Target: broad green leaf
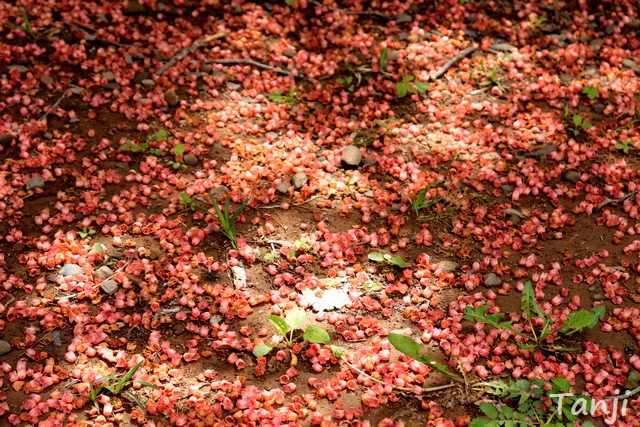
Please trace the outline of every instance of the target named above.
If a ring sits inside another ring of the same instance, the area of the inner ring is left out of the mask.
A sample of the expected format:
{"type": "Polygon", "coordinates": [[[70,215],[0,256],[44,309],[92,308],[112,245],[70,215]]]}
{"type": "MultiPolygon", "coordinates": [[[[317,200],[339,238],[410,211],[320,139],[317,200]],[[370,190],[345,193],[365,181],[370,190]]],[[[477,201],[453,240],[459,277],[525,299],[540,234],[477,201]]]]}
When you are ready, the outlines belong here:
{"type": "Polygon", "coordinates": [[[408,89],[406,84],[401,83],[397,83],[396,85],[397,95],[398,98],[402,98],[406,96],[408,92],[408,89]]]}
{"type": "Polygon", "coordinates": [[[275,260],[275,256],[271,253],[266,253],[263,257],[263,259],[269,261],[273,261],[275,260]]]}
{"type": "Polygon", "coordinates": [[[253,352],[254,356],[259,357],[263,356],[269,353],[274,347],[271,345],[263,343],[258,345],[254,347],[253,352]]]}
{"type": "Polygon", "coordinates": [[[475,309],[470,306],[465,307],[463,311],[465,319],[474,321],[479,322],[486,323],[496,328],[503,329],[516,333],[521,334],[514,330],[511,325],[513,323],[510,321],[500,322],[500,319],[505,315],[502,313],[497,313],[489,315],[485,314],[489,308],[489,305],[484,305],[475,309]]]}
{"type": "Polygon", "coordinates": [[[327,344],[330,342],[330,338],[327,332],[322,328],[316,325],[309,325],[305,331],[303,336],[304,340],[314,343],[323,344],[327,344]]]}
{"type": "Polygon", "coordinates": [[[504,414],[505,418],[510,419],[512,419],[515,411],[511,408],[509,406],[503,405],[501,408],[502,413],[504,414]]]}
{"type": "Polygon", "coordinates": [[[479,407],[483,414],[484,414],[490,418],[490,419],[495,420],[498,418],[499,412],[497,408],[494,405],[487,402],[483,402],[481,403],[480,403],[479,407]]]}
{"type": "Polygon", "coordinates": [[[354,184],[358,181],[359,177],[355,175],[354,175],[350,177],[348,183],[349,185],[353,185],[354,184]]]}
{"type": "Polygon", "coordinates": [[[588,129],[592,127],[593,125],[593,124],[587,121],[584,121],[582,124],[582,128],[584,129],[588,129]]]}
{"type": "Polygon", "coordinates": [[[522,310],[525,317],[530,321],[534,314],[538,317],[547,317],[547,316],[536,301],[535,292],[531,281],[528,281],[525,285],[522,292],[522,310]]]}
{"type": "Polygon", "coordinates": [[[372,252],[368,254],[368,259],[373,261],[380,262],[384,261],[384,255],[378,252],[372,252]]]}
{"type": "Polygon", "coordinates": [[[294,5],[296,0],[285,0],[285,2],[288,6],[292,6],[294,5]]]}
{"type": "Polygon", "coordinates": [[[448,371],[446,366],[434,362],[433,358],[427,355],[421,354],[425,349],[425,347],[415,341],[411,338],[400,334],[391,333],[388,337],[389,341],[397,350],[406,355],[457,380],[461,380],[461,378],[454,374],[448,371]]]}
{"type": "Polygon", "coordinates": [[[419,93],[424,93],[429,89],[430,85],[428,82],[424,82],[416,81],[415,84],[419,93]]]}
{"type": "Polygon", "coordinates": [[[385,48],[381,51],[381,53],[379,61],[379,66],[381,69],[381,70],[386,68],[388,64],[387,64],[386,60],[388,56],[388,50],[389,49],[385,48]]]}
{"type": "Polygon", "coordinates": [[[469,423],[468,427],[487,427],[489,422],[489,420],[482,418],[475,418],[469,423]]]}
{"type": "Polygon", "coordinates": [[[600,317],[602,317],[606,311],[605,306],[595,306],[593,313],[585,310],[580,310],[569,314],[561,329],[561,331],[570,335],[585,328],[591,328],[596,325],[600,317]]]}
{"type": "Polygon", "coordinates": [[[411,75],[407,75],[403,77],[402,81],[405,82],[412,82],[415,78],[415,77],[411,75]]]}
{"type": "Polygon", "coordinates": [[[573,122],[576,126],[580,126],[581,125],[583,120],[581,116],[576,114],[574,114],[573,117],[573,122]]]}
{"type": "Polygon", "coordinates": [[[409,266],[408,265],[401,257],[395,257],[388,260],[389,263],[397,266],[401,268],[405,268],[409,266]]]}
{"type": "Polygon", "coordinates": [[[560,377],[556,377],[551,380],[551,383],[558,387],[560,391],[564,393],[568,393],[570,389],[570,385],[569,381],[564,378],[560,377]]]}
{"type": "Polygon", "coordinates": [[[288,326],[292,330],[296,329],[300,327],[305,323],[306,319],[306,313],[304,309],[296,307],[288,311],[285,318],[285,321],[288,326]]]}
{"type": "Polygon", "coordinates": [[[178,156],[182,155],[184,153],[185,149],[185,148],[184,144],[179,144],[174,147],[174,154],[178,156]]]}
{"type": "Polygon", "coordinates": [[[269,315],[268,317],[267,315],[267,320],[273,325],[276,330],[281,336],[285,337],[287,333],[287,324],[284,319],[276,315],[269,315]]]}
{"type": "Polygon", "coordinates": [[[102,245],[103,244],[97,243],[94,245],[94,249],[100,256],[104,255],[104,249],[102,245]]]}

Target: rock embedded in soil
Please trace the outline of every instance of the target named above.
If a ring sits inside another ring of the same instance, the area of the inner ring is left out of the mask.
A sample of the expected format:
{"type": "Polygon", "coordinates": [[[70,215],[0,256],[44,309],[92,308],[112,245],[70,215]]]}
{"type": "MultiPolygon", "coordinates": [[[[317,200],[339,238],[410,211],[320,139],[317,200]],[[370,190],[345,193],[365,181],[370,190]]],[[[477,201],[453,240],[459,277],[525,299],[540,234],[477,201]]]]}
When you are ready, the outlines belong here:
{"type": "Polygon", "coordinates": [[[213,198],[217,200],[219,198],[223,195],[227,193],[228,193],[229,189],[225,186],[221,186],[211,190],[209,193],[213,198]]]}
{"type": "Polygon", "coordinates": [[[567,170],[563,175],[564,179],[569,182],[574,184],[578,182],[580,179],[581,175],[578,171],[572,170],[567,170]]]}
{"type": "Polygon", "coordinates": [[[59,271],[59,275],[66,276],[64,277],[71,276],[72,276],[83,273],[83,268],[76,264],[65,264],[59,271]]]}
{"type": "Polygon", "coordinates": [[[606,300],[606,296],[600,293],[596,293],[591,295],[591,299],[595,302],[602,301],[606,300]]]}
{"type": "Polygon", "coordinates": [[[12,350],[11,345],[7,342],[3,340],[0,340],[0,355],[4,355],[8,353],[12,350]]]}
{"type": "Polygon", "coordinates": [[[295,188],[298,189],[302,188],[308,181],[308,178],[306,174],[302,173],[297,173],[293,175],[292,179],[292,183],[295,188]]]}
{"type": "Polygon", "coordinates": [[[513,187],[510,185],[504,184],[500,186],[501,189],[506,192],[511,192],[513,191],[513,187]]]}
{"type": "Polygon", "coordinates": [[[142,85],[148,88],[152,88],[155,87],[156,83],[151,79],[145,79],[141,81],[141,83],[142,85]]]}
{"type": "Polygon", "coordinates": [[[199,162],[197,157],[195,155],[191,154],[187,154],[183,156],[184,162],[184,163],[189,166],[194,166],[198,165],[199,162]]]}
{"type": "Polygon", "coordinates": [[[500,51],[503,52],[509,52],[513,50],[517,50],[517,47],[513,46],[508,43],[494,43],[490,48],[494,50],[500,51]]]}
{"type": "Polygon", "coordinates": [[[115,75],[113,72],[109,71],[106,71],[102,72],[102,77],[106,79],[106,80],[110,82],[115,80],[115,75]]]}
{"type": "Polygon", "coordinates": [[[56,82],[55,81],[50,75],[46,74],[42,76],[41,75],[40,82],[46,85],[52,85],[56,82]]]}
{"type": "Polygon", "coordinates": [[[176,93],[172,90],[167,90],[165,93],[164,98],[168,105],[174,107],[172,106],[176,106],[179,102],[179,98],[176,93]]]}
{"type": "Polygon", "coordinates": [[[623,60],[622,61],[622,65],[638,73],[640,73],[640,64],[639,64],[631,59],[627,58],[623,60]]]}
{"type": "Polygon", "coordinates": [[[552,144],[543,148],[527,153],[524,154],[524,157],[529,158],[536,158],[544,156],[554,152],[557,151],[558,148],[556,144],[552,144]]]}
{"type": "Polygon", "coordinates": [[[227,82],[226,86],[229,90],[236,91],[240,90],[242,87],[240,84],[232,82],[227,82]]]}
{"type": "Polygon", "coordinates": [[[359,166],[362,160],[362,154],[359,148],[355,146],[352,145],[345,147],[342,153],[341,159],[342,163],[348,166],[356,167],[359,166]]]}
{"type": "Polygon", "coordinates": [[[444,260],[439,262],[436,265],[444,271],[447,272],[453,272],[457,270],[461,266],[457,263],[452,261],[444,260]]]}
{"type": "Polygon", "coordinates": [[[43,179],[40,177],[33,177],[28,180],[26,184],[26,190],[29,191],[34,189],[43,188],[44,188],[45,185],[43,179]]]}
{"type": "Polygon", "coordinates": [[[8,67],[11,70],[16,70],[20,72],[21,73],[25,73],[29,71],[29,68],[25,67],[27,66],[19,65],[12,65],[8,67]]]}
{"type": "Polygon", "coordinates": [[[606,108],[604,104],[600,103],[597,103],[592,106],[593,111],[597,114],[600,114],[604,112],[605,108],[606,108]]]}
{"type": "Polygon", "coordinates": [[[151,76],[149,72],[143,71],[142,72],[136,73],[133,79],[134,82],[137,83],[142,83],[142,81],[149,79],[151,76]]]}
{"type": "Polygon", "coordinates": [[[283,195],[286,195],[292,186],[290,183],[285,182],[281,182],[281,183],[276,184],[276,188],[277,192],[283,195]]]}
{"type": "Polygon", "coordinates": [[[488,287],[499,286],[500,286],[502,282],[500,278],[494,273],[489,273],[484,276],[484,285],[488,287]]]}
{"type": "Polygon", "coordinates": [[[409,23],[413,21],[413,17],[410,15],[406,13],[400,13],[396,15],[396,23],[400,24],[405,23],[409,23]]]}
{"type": "Polygon", "coordinates": [[[362,159],[362,164],[369,165],[376,165],[377,163],[377,159],[373,157],[369,157],[362,159]]]}
{"type": "Polygon", "coordinates": [[[100,284],[100,287],[102,291],[109,295],[111,295],[116,292],[117,292],[118,288],[118,284],[112,279],[108,279],[110,280],[106,280],[100,284]]]}
{"type": "Polygon", "coordinates": [[[290,49],[287,49],[283,51],[283,55],[286,57],[290,58],[294,58],[296,56],[296,52],[295,51],[290,49]]]}
{"type": "Polygon", "coordinates": [[[94,277],[96,277],[104,280],[114,275],[114,272],[107,266],[103,266],[99,268],[94,272],[94,277]]]}
{"type": "Polygon", "coordinates": [[[4,133],[0,134],[0,144],[1,146],[5,146],[11,143],[14,139],[14,138],[13,134],[9,133],[4,133]]]}

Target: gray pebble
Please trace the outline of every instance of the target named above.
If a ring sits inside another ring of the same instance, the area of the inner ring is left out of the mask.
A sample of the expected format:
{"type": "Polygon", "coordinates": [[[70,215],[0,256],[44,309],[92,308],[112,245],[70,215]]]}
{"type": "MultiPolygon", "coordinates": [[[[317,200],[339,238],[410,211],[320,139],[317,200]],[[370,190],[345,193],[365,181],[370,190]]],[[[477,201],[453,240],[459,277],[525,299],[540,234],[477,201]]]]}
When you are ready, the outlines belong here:
{"type": "Polygon", "coordinates": [[[563,175],[564,179],[569,182],[574,184],[578,182],[580,179],[581,174],[577,171],[573,170],[567,170],[563,175]]]}
{"type": "Polygon", "coordinates": [[[7,342],[3,340],[0,340],[0,355],[4,355],[8,353],[12,350],[11,345],[7,342]]]}
{"type": "Polygon", "coordinates": [[[210,74],[213,69],[212,65],[210,64],[206,64],[206,63],[201,65],[200,70],[204,73],[210,74]]]}
{"type": "Polygon", "coordinates": [[[341,160],[345,165],[349,166],[353,166],[358,167],[362,160],[362,155],[359,148],[355,146],[351,145],[344,148],[342,153],[341,160]]]}
{"type": "Polygon", "coordinates": [[[594,285],[590,286],[588,288],[589,293],[590,292],[594,292],[598,287],[594,285]]]}
{"type": "Polygon", "coordinates": [[[43,136],[45,139],[49,140],[53,139],[53,134],[50,132],[48,131],[44,133],[43,136]]]}
{"type": "Polygon", "coordinates": [[[513,191],[513,187],[512,186],[507,184],[504,184],[500,186],[501,189],[506,192],[511,192],[513,191]]]}
{"type": "Polygon", "coordinates": [[[292,179],[292,183],[296,189],[300,189],[301,188],[308,182],[308,178],[306,174],[302,173],[297,173],[293,175],[292,179]]]}
{"type": "Polygon", "coordinates": [[[640,72],[640,65],[636,62],[631,59],[627,58],[627,59],[622,60],[622,65],[636,72],[640,72]]]}
{"type": "Polygon", "coordinates": [[[136,101],[140,104],[152,104],[153,102],[154,101],[150,98],[141,98],[136,101]]]}
{"type": "Polygon", "coordinates": [[[112,279],[108,279],[110,280],[106,280],[100,284],[100,289],[101,287],[102,291],[109,295],[111,295],[116,292],[117,292],[118,288],[118,284],[112,279]]]}
{"type": "Polygon", "coordinates": [[[396,50],[390,50],[388,51],[387,60],[390,61],[396,61],[401,58],[401,57],[400,53],[396,50]]]}
{"type": "Polygon", "coordinates": [[[368,190],[363,193],[363,196],[374,199],[374,191],[372,190],[368,190]]]}
{"type": "Polygon", "coordinates": [[[362,159],[362,163],[366,165],[376,165],[377,163],[377,159],[374,157],[367,157],[362,159]]]}
{"type": "Polygon", "coordinates": [[[133,79],[134,82],[136,83],[140,83],[144,80],[149,79],[151,76],[149,72],[144,71],[142,72],[136,73],[133,79]]]}
{"type": "Polygon", "coordinates": [[[597,103],[592,106],[594,112],[598,114],[602,114],[605,109],[605,105],[601,103],[597,103]]]}
{"type": "Polygon", "coordinates": [[[227,88],[233,91],[235,91],[240,90],[242,86],[240,84],[232,82],[227,82],[226,87],[227,85],[227,88]]]}
{"type": "Polygon", "coordinates": [[[42,76],[41,76],[40,80],[43,84],[48,85],[52,85],[56,82],[55,81],[50,75],[46,74],[42,76]]]}
{"type": "Polygon", "coordinates": [[[199,164],[198,159],[195,155],[191,154],[185,154],[183,158],[184,159],[184,163],[189,166],[195,166],[199,164]]]}
{"type": "Polygon", "coordinates": [[[502,282],[500,278],[494,273],[489,273],[484,276],[484,285],[488,287],[499,286],[502,282]]]}
{"type": "Polygon", "coordinates": [[[151,79],[145,79],[141,81],[141,84],[146,87],[151,88],[155,86],[157,84],[151,79]]]}
{"type": "Polygon", "coordinates": [[[616,26],[612,24],[605,27],[605,32],[607,35],[611,35],[614,34],[616,26]]]}
{"type": "Polygon", "coordinates": [[[283,51],[283,55],[286,57],[290,58],[294,58],[296,56],[296,52],[295,51],[290,49],[287,49],[283,51]]]}
{"type": "Polygon", "coordinates": [[[76,264],[65,264],[59,271],[59,275],[66,276],[72,276],[83,273],[83,268],[76,264]]]}
{"type": "Polygon", "coordinates": [[[99,268],[94,272],[94,277],[96,277],[104,280],[114,275],[114,272],[107,266],[103,266],[99,268]]]}
{"type": "Polygon", "coordinates": [[[25,73],[29,71],[29,68],[25,67],[27,66],[17,65],[12,65],[8,67],[11,71],[11,69],[19,71],[21,73],[25,73]]]}
{"type": "Polygon", "coordinates": [[[114,81],[115,79],[115,75],[113,72],[109,71],[106,71],[102,72],[102,77],[106,79],[108,81],[114,81]]]}
{"type": "Polygon", "coordinates": [[[172,90],[166,90],[164,98],[165,100],[169,106],[176,106],[179,102],[179,98],[176,93],[172,90]]]}
{"type": "Polygon", "coordinates": [[[453,272],[457,270],[460,266],[458,263],[452,261],[444,260],[439,262],[436,265],[444,271],[447,272],[453,272]]]}
{"type": "Polygon", "coordinates": [[[33,177],[28,180],[26,184],[26,190],[28,191],[39,188],[44,188],[45,185],[43,179],[40,177],[33,177]]]}
{"type": "Polygon", "coordinates": [[[606,300],[606,296],[600,293],[594,293],[596,294],[592,294],[591,297],[592,300],[597,302],[598,301],[602,301],[606,300]]]}
{"type": "Polygon", "coordinates": [[[517,50],[517,47],[513,46],[508,43],[495,43],[489,48],[503,52],[509,52],[513,50],[517,50]]]}
{"type": "Polygon", "coordinates": [[[547,155],[558,150],[557,145],[553,144],[552,144],[542,148],[529,153],[525,153],[523,157],[532,158],[541,157],[545,155],[547,155]]]}
{"type": "Polygon", "coordinates": [[[276,184],[276,188],[277,192],[283,195],[287,194],[289,190],[292,186],[290,183],[285,182],[281,182],[281,183],[276,184]]]}
{"type": "Polygon", "coordinates": [[[131,65],[133,63],[133,59],[131,55],[128,54],[124,56],[125,63],[128,65],[131,65]]]}
{"type": "Polygon", "coordinates": [[[61,347],[62,345],[61,335],[60,330],[56,329],[49,334],[50,336],[53,340],[53,344],[58,347],[61,347]]]}
{"type": "Polygon", "coordinates": [[[11,143],[14,139],[14,138],[13,134],[9,133],[4,133],[0,134],[0,144],[1,146],[5,146],[11,143]]]}
{"type": "Polygon", "coordinates": [[[77,86],[71,86],[68,90],[72,93],[77,95],[81,95],[85,90],[84,88],[77,86]]]}
{"type": "Polygon", "coordinates": [[[410,37],[410,33],[406,32],[402,32],[398,35],[398,39],[401,41],[404,41],[408,39],[410,37]]]}
{"type": "Polygon", "coordinates": [[[404,23],[408,23],[413,21],[413,17],[410,15],[406,13],[400,13],[396,15],[396,23],[400,24],[404,23]]]}

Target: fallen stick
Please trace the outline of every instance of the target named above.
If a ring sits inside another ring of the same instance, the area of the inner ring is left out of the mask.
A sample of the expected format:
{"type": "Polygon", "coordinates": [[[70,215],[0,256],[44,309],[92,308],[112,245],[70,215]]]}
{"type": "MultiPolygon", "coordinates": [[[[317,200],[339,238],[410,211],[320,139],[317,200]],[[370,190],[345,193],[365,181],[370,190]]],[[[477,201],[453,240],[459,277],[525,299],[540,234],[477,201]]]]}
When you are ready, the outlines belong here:
{"type": "Polygon", "coordinates": [[[37,121],[41,122],[45,120],[51,112],[55,110],[59,105],[62,100],[66,97],[68,91],[64,91],[63,93],[51,107],[51,108],[44,113],[44,115],[37,121]]]}
{"type": "Polygon", "coordinates": [[[212,63],[230,65],[237,64],[241,64],[250,65],[254,66],[286,75],[294,75],[291,71],[270,66],[254,60],[250,59],[243,59],[226,58],[218,59],[207,60],[203,62],[210,64],[212,63]]]}
{"type": "Polygon", "coordinates": [[[435,80],[439,78],[445,74],[450,68],[463,58],[477,50],[477,45],[473,45],[468,47],[455,56],[446,63],[435,73],[431,76],[430,80],[435,80]]]}
{"type": "MultiPolygon", "coordinates": [[[[90,33],[90,28],[74,24],[62,18],[62,22],[71,27],[77,31],[83,33],[83,32],[89,34],[96,38],[93,40],[84,39],[88,41],[93,41],[107,44],[111,44],[118,47],[129,48],[143,48],[135,45],[125,44],[121,43],[102,38],[90,33]]],[[[143,49],[148,49],[152,51],[158,51],[157,49],[147,48],[143,49]]]]}
{"type": "Polygon", "coordinates": [[[193,52],[204,45],[214,40],[225,37],[226,33],[219,32],[213,35],[210,35],[202,39],[197,41],[190,46],[184,49],[179,52],[169,61],[165,64],[157,71],[156,71],[155,75],[160,76],[169,68],[175,64],[176,62],[180,61],[189,54],[193,52]]]}
{"type": "Polygon", "coordinates": [[[608,205],[609,204],[622,202],[634,195],[638,193],[640,190],[635,190],[618,199],[610,199],[608,198],[597,206],[596,209],[600,209],[608,205]]]}

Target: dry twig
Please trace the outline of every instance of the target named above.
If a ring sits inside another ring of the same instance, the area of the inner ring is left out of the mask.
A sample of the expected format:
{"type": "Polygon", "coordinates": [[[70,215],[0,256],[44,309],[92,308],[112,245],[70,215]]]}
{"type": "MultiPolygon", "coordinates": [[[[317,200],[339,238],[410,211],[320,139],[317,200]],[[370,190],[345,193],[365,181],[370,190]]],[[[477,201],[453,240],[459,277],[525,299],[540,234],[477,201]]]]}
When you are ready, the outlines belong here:
{"type": "Polygon", "coordinates": [[[229,58],[223,58],[219,59],[207,60],[203,62],[210,64],[212,63],[229,65],[236,64],[241,64],[250,65],[272,71],[282,74],[287,75],[295,75],[289,70],[287,70],[270,66],[254,60],[245,58],[241,59],[229,58]]]}
{"type": "Polygon", "coordinates": [[[431,80],[435,80],[439,78],[445,74],[449,69],[459,61],[470,54],[477,50],[477,45],[473,45],[468,47],[455,56],[446,63],[437,71],[431,75],[431,80]]]}
{"type": "Polygon", "coordinates": [[[602,203],[598,204],[596,209],[600,209],[610,204],[622,202],[634,195],[638,193],[640,190],[636,190],[629,193],[622,197],[615,199],[608,199],[610,198],[605,199],[602,203]]]}
{"type": "Polygon", "coordinates": [[[210,35],[202,39],[197,41],[190,46],[184,49],[179,52],[169,61],[160,68],[154,75],[161,76],[165,71],[176,63],[180,61],[189,54],[193,52],[204,45],[214,40],[225,37],[226,33],[219,32],[213,35],[210,35]]]}

